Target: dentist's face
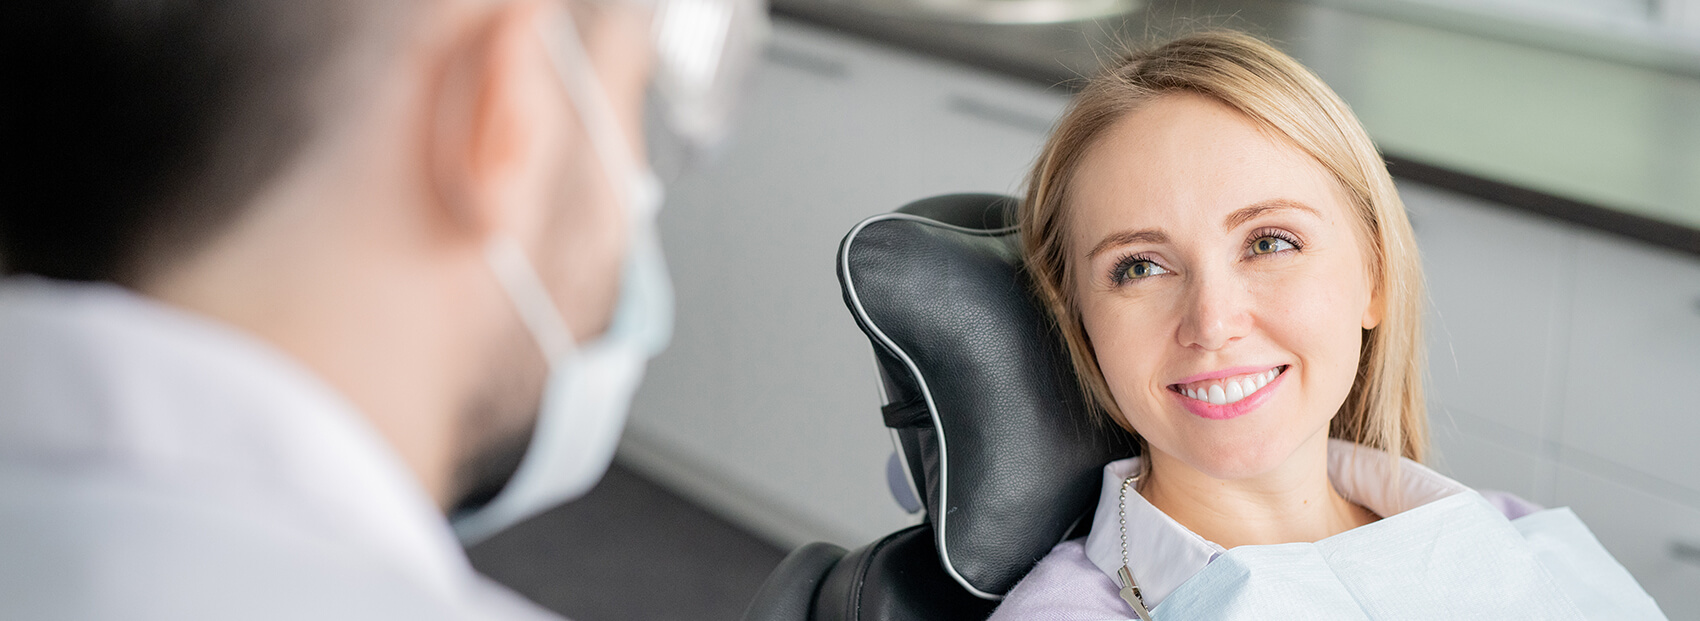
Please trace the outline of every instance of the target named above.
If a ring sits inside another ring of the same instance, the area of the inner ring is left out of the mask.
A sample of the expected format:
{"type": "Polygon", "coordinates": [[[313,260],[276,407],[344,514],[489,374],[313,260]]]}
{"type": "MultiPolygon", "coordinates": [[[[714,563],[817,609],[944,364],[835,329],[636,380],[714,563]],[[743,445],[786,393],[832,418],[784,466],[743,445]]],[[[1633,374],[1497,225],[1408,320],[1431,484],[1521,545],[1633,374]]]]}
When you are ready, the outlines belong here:
{"type": "MultiPolygon", "coordinates": [[[[587,72],[602,86],[618,127],[612,128],[637,158],[644,158],[643,108],[652,57],[647,40],[651,14],[645,6],[617,3],[581,3],[575,16],[586,55],[594,66],[560,68],[549,56],[540,37],[550,33],[535,22],[521,22],[514,35],[517,50],[508,69],[516,76],[511,105],[530,112],[524,131],[539,138],[526,144],[531,165],[522,172],[533,182],[519,185],[511,201],[528,206],[530,235],[521,236],[534,267],[578,343],[591,342],[607,329],[616,306],[627,244],[628,213],[589,137],[588,118],[562,85],[561,70],[587,72]]],[[[485,372],[463,406],[455,481],[457,502],[475,506],[492,498],[516,471],[527,450],[536,421],[549,367],[541,349],[516,315],[509,314],[507,328],[485,354],[485,372]]]]}
{"type": "Polygon", "coordinates": [[[580,30],[580,37],[592,66],[558,68],[541,50],[542,40],[533,60],[541,65],[536,73],[537,105],[554,111],[559,125],[532,129],[551,138],[552,168],[538,176],[542,180],[534,200],[545,206],[537,268],[579,343],[590,341],[605,330],[617,303],[622,265],[626,252],[628,209],[621,202],[607,167],[592,147],[587,124],[595,122],[568,93],[557,74],[562,70],[584,72],[601,85],[611,107],[618,137],[631,152],[633,165],[646,160],[643,124],[643,109],[652,56],[648,43],[651,14],[646,7],[627,4],[596,5],[574,18],[594,26],[580,30]]]}
{"type": "Polygon", "coordinates": [[[1354,384],[1363,331],[1379,322],[1367,257],[1347,194],[1317,161],[1226,105],[1201,95],[1177,94],[1160,97],[1117,122],[1088,153],[1070,187],[1067,242],[1078,307],[1104,377],[1127,423],[1146,439],[1155,465],[1173,459],[1216,479],[1242,479],[1264,474],[1285,463],[1301,446],[1326,439],[1328,425],[1354,384]]]}

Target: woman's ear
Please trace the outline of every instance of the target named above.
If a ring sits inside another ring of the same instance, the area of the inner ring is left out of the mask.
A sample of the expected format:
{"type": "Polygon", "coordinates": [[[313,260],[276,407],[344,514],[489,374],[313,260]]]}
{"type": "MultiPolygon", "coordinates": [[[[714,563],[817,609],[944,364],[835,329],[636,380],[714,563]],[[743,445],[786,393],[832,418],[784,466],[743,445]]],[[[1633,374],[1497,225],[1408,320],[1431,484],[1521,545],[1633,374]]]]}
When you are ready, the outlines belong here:
{"type": "Polygon", "coordinates": [[[1384,317],[1385,309],[1383,290],[1386,286],[1378,284],[1373,286],[1371,297],[1362,317],[1362,329],[1369,330],[1377,327],[1384,317]]]}
{"type": "Polygon", "coordinates": [[[550,8],[539,1],[500,4],[467,20],[464,29],[441,52],[441,73],[432,97],[428,146],[429,168],[438,204],[451,228],[481,240],[498,231],[535,230],[542,220],[548,195],[549,171],[560,168],[561,151],[555,144],[571,129],[562,121],[567,104],[557,85],[538,34],[550,8]]]}

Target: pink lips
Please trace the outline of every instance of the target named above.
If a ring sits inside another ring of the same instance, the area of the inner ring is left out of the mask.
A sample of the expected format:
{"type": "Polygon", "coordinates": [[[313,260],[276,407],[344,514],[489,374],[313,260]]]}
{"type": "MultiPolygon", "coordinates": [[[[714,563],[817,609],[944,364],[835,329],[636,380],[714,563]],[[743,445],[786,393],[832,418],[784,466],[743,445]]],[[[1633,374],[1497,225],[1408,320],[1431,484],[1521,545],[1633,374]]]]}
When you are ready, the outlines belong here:
{"type": "MultiPolygon", "coordinates": [[[[1287,367],[1262,388],[1234,403],[1218,405],[1188,397],[1174,390],[1169,390],[1173,398],[1177,399],[1186,410],[1202,418],[1213,420],[1229,420],[1248,414],[1266,402],[1283,381],[1291,369],[1290,365],[1279,365],[1287,367]]],[[[1176,383],[1180,385],[1264,371],[1272,367],[1247,366],[1225,369],[1193,376],[1176,383]]]]}

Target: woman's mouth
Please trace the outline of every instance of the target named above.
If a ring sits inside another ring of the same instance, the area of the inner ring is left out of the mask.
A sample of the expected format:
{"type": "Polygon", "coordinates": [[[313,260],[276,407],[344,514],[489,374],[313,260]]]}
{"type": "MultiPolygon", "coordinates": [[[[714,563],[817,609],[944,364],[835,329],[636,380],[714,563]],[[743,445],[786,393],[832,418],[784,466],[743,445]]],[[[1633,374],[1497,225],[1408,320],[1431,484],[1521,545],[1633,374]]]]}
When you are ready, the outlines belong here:
{"type": "Polygon", "coordinates": [[[1249,412],[1262,402],[1289,369],[1291,365],[1281,365],[1263,370],[1179,384],[1170,385],[1169,389],[1181,398],[1182,405],[1192,412],[1202,417],[1217,420],[1234,418],[1249,412]]]}
{"type": "Polygon", "coordinates": [[[1214,405],[1232,404],[1252,395],[1282,374],[1289,367],[1282,365],[1261,372],[1245,374],[1184,384],[1171,385],[1170,389],[1195,400],[1204,401],[1214,405]]]}

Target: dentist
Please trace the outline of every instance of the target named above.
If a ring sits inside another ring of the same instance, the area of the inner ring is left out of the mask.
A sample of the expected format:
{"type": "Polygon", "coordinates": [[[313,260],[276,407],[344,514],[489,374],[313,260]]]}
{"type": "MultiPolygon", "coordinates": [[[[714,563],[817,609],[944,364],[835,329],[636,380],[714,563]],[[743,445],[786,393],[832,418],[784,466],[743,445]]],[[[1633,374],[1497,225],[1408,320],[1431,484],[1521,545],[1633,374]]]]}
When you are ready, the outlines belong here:
{"type": "Polygon", "coordinates": [[[654,227],[662,189],[647,165],[644,113],[647,95],[680,146],[702,145],[722,135],[733,92],[766,31],[763,6],[743,0],[80,0],[27,0],[2,9],[0,52],[0,318],[0,619],[546,619],[554,616],[473,572],[460,548],[590,489],[607,467],[645,363],[668,341],[673,300],[654,227]]]}

